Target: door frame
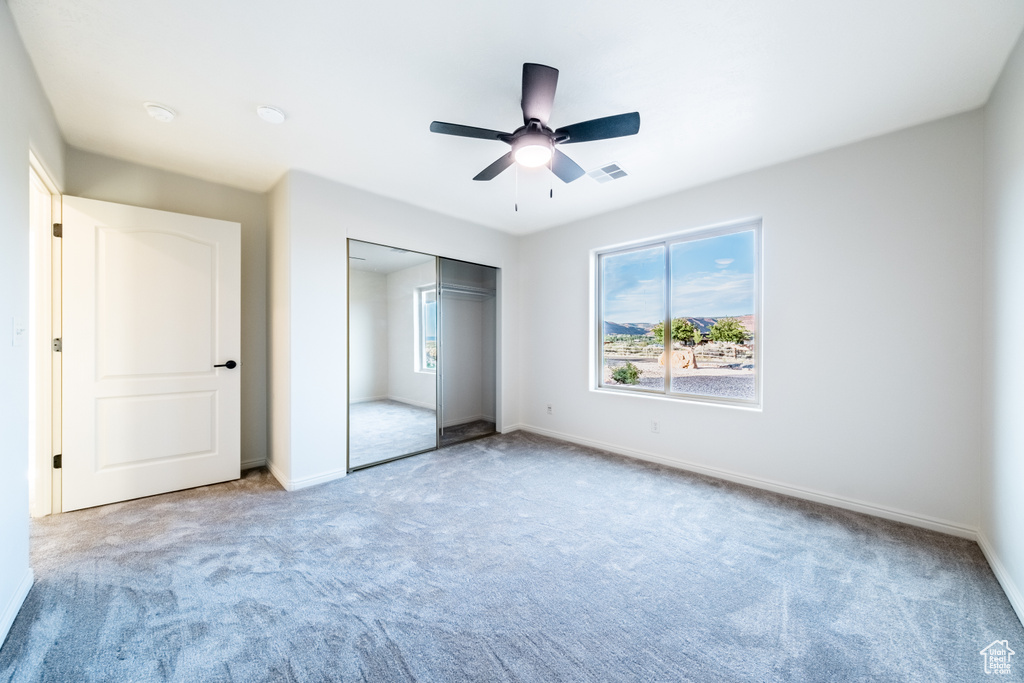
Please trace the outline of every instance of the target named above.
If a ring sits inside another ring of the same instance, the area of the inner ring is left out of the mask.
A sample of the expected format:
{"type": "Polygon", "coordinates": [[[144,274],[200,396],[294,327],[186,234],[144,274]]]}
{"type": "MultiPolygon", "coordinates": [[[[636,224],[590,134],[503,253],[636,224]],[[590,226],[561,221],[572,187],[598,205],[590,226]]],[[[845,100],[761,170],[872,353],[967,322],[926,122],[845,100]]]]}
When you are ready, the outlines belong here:
{"type": "Polygon", "coordinates": [[[53,236],[53,224],[62,222],[62,194],[37,156],[29,150],[30,197],[32,180],[37,180],[50,195],[50,212],[45,224],[29,225],[29,239],[32,244],[29,287],[35,304],[30,312],[30,338],[37,360],[35,367],[29,369],[36,399],[29,404],[30,418],[29,430],[35,425],[34,452],[28,454],[33,477],[31,516],[38,517],[61,512],[60,471],[53,468],[53,456],[61,451],[61,356],[52,351],[52,339],[61,337],[61,243],[59,238],[53,236]],[[45,363],[42,358],[50,358],[50,363],[45,363]]]}

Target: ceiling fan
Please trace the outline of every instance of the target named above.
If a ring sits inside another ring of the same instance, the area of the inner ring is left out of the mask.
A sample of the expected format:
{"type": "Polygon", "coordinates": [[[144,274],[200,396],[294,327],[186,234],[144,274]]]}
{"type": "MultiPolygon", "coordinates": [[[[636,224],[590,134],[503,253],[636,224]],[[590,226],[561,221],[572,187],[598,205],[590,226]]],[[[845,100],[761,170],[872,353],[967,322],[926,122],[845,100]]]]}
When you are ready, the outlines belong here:
{"type": "Polygon", "coordinates": [[[522,106],[524,125],[509,133],[481,128],[435,121],[429,126],[432,132],[450,135],[502,141],[513,148],[474,177],[478,181],[489,181],[515,162],[528,167],[549,166],[552,172],[567,184],[585,174],[583,169],[555,146],[634,135],[639,131],[640,115],[636,112],[605,117],[574,124],[552,130],[548,125],[558,78],[558,70],[541,64],[525,63],[523,67],[522,106]]]}

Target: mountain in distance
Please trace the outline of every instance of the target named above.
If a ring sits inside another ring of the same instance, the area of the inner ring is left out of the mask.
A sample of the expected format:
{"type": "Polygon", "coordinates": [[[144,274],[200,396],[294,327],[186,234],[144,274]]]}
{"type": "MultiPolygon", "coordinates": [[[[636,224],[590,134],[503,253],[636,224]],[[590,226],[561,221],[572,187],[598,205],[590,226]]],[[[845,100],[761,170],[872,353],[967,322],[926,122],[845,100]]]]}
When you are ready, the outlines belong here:
{"type": "MultiPolygon", "coordinates": [[[[707,337],[710,329],[718,320],[726,318],[733,318],[750,331],[753,332],[754,326],[754,315],[743,315],[741,316],[699,317],[685,317],[695,328],[699,329],[703,336],[707,337]]],[[[609,321],[604,321],[604,333],[614,335],[631,335],[638,336],[650,334],[651,329],[659,323],[617,323],[609,321]]]]}
{"type": "Polygon", "coordinates": [[[604,321],[604,334],[617,335],[627,335],[640,336],[648,334],[652,328],[657,324],[655,323],[626,323],[622,324],[609,321],[604,321]]]}

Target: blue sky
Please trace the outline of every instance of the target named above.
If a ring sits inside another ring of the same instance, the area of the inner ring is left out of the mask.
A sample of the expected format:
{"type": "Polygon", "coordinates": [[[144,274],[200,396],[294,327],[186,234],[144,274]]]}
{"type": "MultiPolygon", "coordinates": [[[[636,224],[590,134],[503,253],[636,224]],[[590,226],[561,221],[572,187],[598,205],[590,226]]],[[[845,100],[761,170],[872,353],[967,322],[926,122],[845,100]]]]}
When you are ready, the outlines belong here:
{"type": "MultiPolygon", "coordinates": [[[[748,315],[754,313],[754,231],[747,231],[674,244],[670,248],[673,275],[672,298],[672,317],[714,317],[748,315]]],[[[603,320],[621,323],[659,322],[664,318],[664,248],[658,247],[602,257],[603,320]]]]}

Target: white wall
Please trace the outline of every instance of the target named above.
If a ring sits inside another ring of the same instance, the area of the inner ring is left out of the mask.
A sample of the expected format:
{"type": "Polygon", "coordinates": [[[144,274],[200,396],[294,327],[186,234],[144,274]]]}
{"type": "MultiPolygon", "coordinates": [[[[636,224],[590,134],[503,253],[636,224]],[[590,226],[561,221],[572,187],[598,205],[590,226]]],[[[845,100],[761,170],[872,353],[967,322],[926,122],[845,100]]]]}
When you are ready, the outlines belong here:
{"type": "Polygon", "coordinates": [[[349,274],[349,323],[354,333],[349,350],[350,360],[349,366],[350,370],[349,398],[352,403],[387,399],[389,383],[389,325],[388,276],[382,273],[352,269],[349,274]]]}
{"type": "Polygon", "coordinates": [[[481,381],[481,404],[480,413],[483,419],[493,421],[495,417],[496,379],[497,372],[496,355],[496,331],[497,297],[491,297],[483,300],[481,304],[481,346],[482,350],[480,375],[481,381]]]}
{"type": "MultiPolygon", "coordinates": [[[[268,254],[269,299],[268,304],[268,436],[269,440],[268,467],[282,484],[290,481],[291,461],[291,346],[291,262],[290,233],[291,211],[290,178],[286,173],[271,190],[269,199],[270,211],[268,254]]],[[[341,339],[332,344],[331,353],[342,353],[341,339]]]]}
{"type": "Polygon", "coordinates": [[[975,346],[984,333],[980,327],[983,115],[978,110],[730,179],[529,236],[521,243],[521,324],[522,422],[529,428],[788,492],[968,536],[978,527],[981,358],[975,346]],[[763,411],[591,391],[591,249],[756,216],[763,217],[763,411]],[[650,433],[650,420],[660,421],[661,434],[650,433]],[[820,342],[804,331],[825,329],[820,342]]]}
{"type": "Polygon", "coordinates": [[[441,328],[442,378],[442,425],[446,427],[486,418],[483,400],[483,299],[442,292],[441,328]]]}
{"type": "Polygon", "coordinates": [[[28,340],[21,346],[12,346],[12,320],[28,322],[29,316],[29,154],[30,148],[46,167],[51,179],[64,188],[64,147],[54,116],[23,47],[6,4],[0,2],[0,91],[3,95],[3,105],[0,109],[0,492],[0,644],[5,637],[32,583],[32,575],[29,565],[28,496],[28,383],[29,371],[28,340]]]}
{"type": "Polygon", "coordinates": [[[1024,338],[1024,44],[1022,40],[1011,55],[986,108],[986,233],[985,237],[986,307],[982,354],[988,360],[984,406],[986,419],[981,488],[982,494],[981,544],[1019,616],[1024,622],[1024,391],[1024,354],[1020,351],[1024,338]]]}
{"type": "Polygon", "coordinates": [[[67,195],[238,222],[242,225],[241,282],[242,289],[241,308],[241,364],[241,456],[243,469],[264,465],[267,455],[267,235],[267,196],[99,155],[68,147],[66,159],[67,195]]]}
{"type": "Polygon", "coordinates": [[[414,321],[418,305],[416,298],[417,289],[423,286],[436,284],[436,260],[432,259],[426,263],[387,274],[389,309],[388,344],[389,363],[388,395],[390,399],[433,410],[436,405],[436,373],[416,371],[417,337],[414,321]]]}
{"type": "Polygon", "coordinates": [[[495,411],[496,340],[497,296],[485,296],[484,291],[496,292],[499,273],[493,269],[459,261],[443,260],[441,264],[442,292],[441,315],[442,370],[443,382],[442,400],[444,405],[442,420],[445,427],[482,419],[494,421],[495,411]],[[471,293],[458,291],[458,286],[480,291],[471,293]]]}
{"type": "MultiPolygon", "coordinates": [[[[271,424],[272,436],[270,468],[286,488],[299,488],[345,475],[346,364],[345,360],[346,238],[360,239],[502,268],[505,295],[499,303],[500,353],[511,353],[517,338],[517,278],[518,240],[510,235],[349,187],[304,172],[290,171],[274,189],[271,199],[271,324],[275,334],[271,350],[271,424]],[[276,341],[277,325],[290,322],[287,342],[276,341]],[[321,345],[326,338],[333,346],[327,354],[321,345]]],[[[513,363],[504,363],[499,381],[498,424],[513,425],[518,419],[518,387],[513,363]]]]}

